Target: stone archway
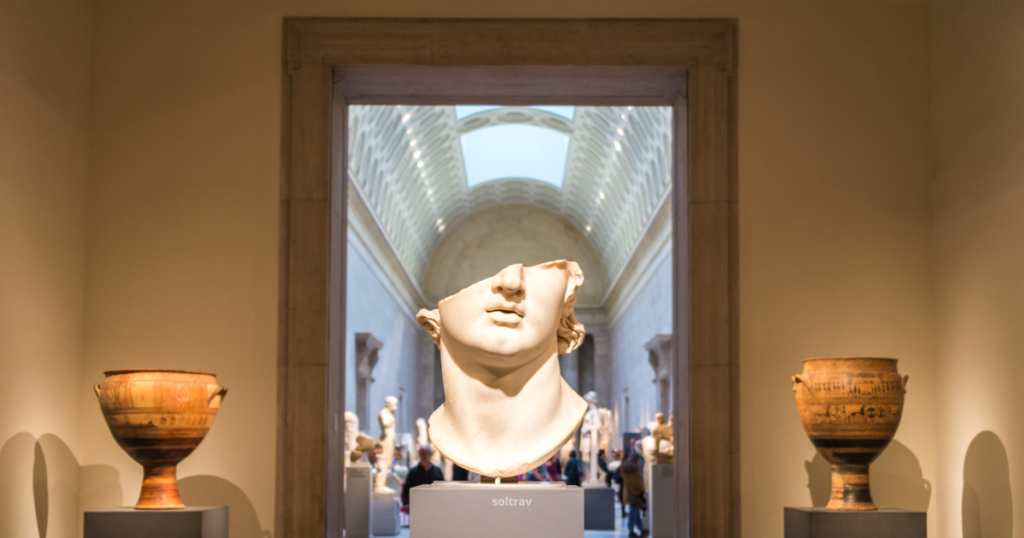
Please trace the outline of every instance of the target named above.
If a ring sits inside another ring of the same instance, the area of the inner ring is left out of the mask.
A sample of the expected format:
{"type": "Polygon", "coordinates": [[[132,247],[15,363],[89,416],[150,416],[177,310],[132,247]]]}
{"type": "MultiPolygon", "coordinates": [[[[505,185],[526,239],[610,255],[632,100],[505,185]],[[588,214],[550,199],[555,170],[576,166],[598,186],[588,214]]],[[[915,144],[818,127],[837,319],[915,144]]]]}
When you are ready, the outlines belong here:
{"type": "Polygon", "coordinates": [[[665,105],[674,107],[673,206],[673,401],[676,447],[676,527],[683,536],[730,538],[739,532],[738,419],[736,373],[738,367],[736,133],[736,20],[578,20],[332,19],[298,18],[284,21],[279,365],[278,372],[278,448],[275,535],[279,537],[341,536],[344,521],[341,473],[342,435],[335,425],[343,410],[345,384],[344,355],[347,194],[347,109],[349,104],[452,104],[482,101],[498,105],[532,104],[665,105]]]}

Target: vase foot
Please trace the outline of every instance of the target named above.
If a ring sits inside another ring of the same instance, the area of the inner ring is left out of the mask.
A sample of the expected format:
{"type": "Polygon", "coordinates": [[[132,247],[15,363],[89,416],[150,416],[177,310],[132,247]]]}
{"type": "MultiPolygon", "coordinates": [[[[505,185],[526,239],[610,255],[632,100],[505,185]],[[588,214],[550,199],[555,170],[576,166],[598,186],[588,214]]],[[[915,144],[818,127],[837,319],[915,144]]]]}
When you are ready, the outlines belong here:
{"type": "Polygon", "coordinates": [[[825,508],[832,511],[871,511],[877,509],[871,497],[868,468],[868,464],[833,464],[831,478],[832,482],[831,497],[825,508]]]}
{"type": "Polygon", "coordinates": [[[139,499],[134,508],[142,510],[169,510],[186,508],[180,499],[176,477],[176,465],[144,466],[144,478],[139,499]]]}

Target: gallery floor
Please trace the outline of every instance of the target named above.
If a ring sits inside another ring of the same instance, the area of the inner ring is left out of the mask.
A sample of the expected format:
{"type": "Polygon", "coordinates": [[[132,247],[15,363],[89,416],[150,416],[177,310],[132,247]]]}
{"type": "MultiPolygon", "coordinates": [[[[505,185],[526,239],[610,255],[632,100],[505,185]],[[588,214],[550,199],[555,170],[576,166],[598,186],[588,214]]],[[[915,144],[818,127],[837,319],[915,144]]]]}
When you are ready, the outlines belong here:
{"type": "MultiPolygon", "coordinates": [[[[627,531],[619,529],[620,525],[617,523],[617,530],[613,531],[584,531],[584,538],[625,538],[629,535],[627,531]]],[[[403,528],[397,536],[399,538],[409,538],[409,528],[403,528]]]]}
{"type": "MultiPolygon", "coordinates": [[[[604,531],[584,531],[584,538],[625,538],[628,536],[628,532],[620,528],[621,524],[617,523],[617,530],[613,531],[606,530],[604,531]]],[[[399,538],[409,538],[409,528],[402,528],[400,532],[397,536],[399,538]]]]}
{"type": "MultiPolygon", "coordinates": [[[[628,531],[624,530],[625,522],[625,518],[616,518],[616,530],[588,530],[584,532],[584,538],[626,538],[628,535],[628,531]]],[[[396,538],[409,538],[409,527],[402,527],[396,538]]],[[[616,508],[617,513],[621,513],[621,506],[616,502],[616,508]]]]}

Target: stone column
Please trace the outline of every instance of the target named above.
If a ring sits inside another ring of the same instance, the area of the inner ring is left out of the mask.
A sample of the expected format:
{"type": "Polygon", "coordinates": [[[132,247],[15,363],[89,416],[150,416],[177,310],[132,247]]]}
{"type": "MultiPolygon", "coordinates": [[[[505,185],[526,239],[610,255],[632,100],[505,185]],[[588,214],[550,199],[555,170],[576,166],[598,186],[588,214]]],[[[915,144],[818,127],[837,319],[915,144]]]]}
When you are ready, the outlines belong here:
{"type": "Polygon", "coordinates": [[[355,340],[356,412],[361,424],[367,425],[371,424],[368,410],[369,388],[373,380],[372,371],[378,360],[378,352],[384,345],[370,333],[355,333],[355,340]]]}
{"type": "Polygon", "coordinates": [[[612,404],[610,341],[609,334],[602,327],[598,327],[593,334],[594,350],[594,389],[598,396],[598,403],[599,407],[611,408],[612,404]]]}
{"type": "Polygon", "coordinates": [[[559,362],[560,372],[563,378],[572,389],[578,393],[580,392],[578,362],[578,350],[575,350],[570,353],[559,356],[559,362]]]}
{"type": "Polygon", "coordinates": [[[658,395],[658,406],[657,411],[663,414],[667,418],[672,415],[672,374],[673,370],[672,341],[671,334],[658,334],[646,343],[644,347],[648,352],[649,362],[655,373],[654,381],[658,395]]]}
{"type": "Polygon", "coordinates": [[[426,333],[421,331],[418,341],[417,371],[418,375],[417,387],[416,418],[428,419],[435,409],[434,403],[435,376],[440,376],[440,372],[435,370],[435,351],[436,347],[433,341],[426,333]]]}

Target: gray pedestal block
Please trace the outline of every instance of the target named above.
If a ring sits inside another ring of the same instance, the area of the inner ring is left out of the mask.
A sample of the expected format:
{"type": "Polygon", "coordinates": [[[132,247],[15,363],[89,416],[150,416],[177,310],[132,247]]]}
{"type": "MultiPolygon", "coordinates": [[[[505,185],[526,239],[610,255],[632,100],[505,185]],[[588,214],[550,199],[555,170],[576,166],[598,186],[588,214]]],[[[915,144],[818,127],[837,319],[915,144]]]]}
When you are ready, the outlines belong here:
{"type": "Polygon", "coordinates": [[[400,530],[400,506],[399,493],[373,493],[371,514],[372,522],[372,534],[375,536],[395,536],[399,534],[400,530]]]}
{"type": "Polygon", "coordinates": [[[827,511],[822,508],[798,508],[786,507],[784,514],[784,538],[926,538],[926,513],[894,509],[880,509],[876,511],[848,512],[839,512],[827,511]]]}
{"type": "Polygon", "coordinates": [[[649,529],[651,538],[671,538],[676,536],[676,524],[675,487],[672,464],[654,464],[651,468],[651,480],[649,486],[648,500],[650,523],[649,529]]]}
{"type": "Polygon", "coordinates": [[[345,497],[345,534],[347,538],[370,538],[372,468],[364,462],[358,462],[346,468],[347,475],[345,497]]]}
{"type": "Polygon", "coordinates": [[[158,538],[228,538],[228,524],[229,508],[224,507],[189,507],[178,510],[137,510],[131,507],[114,508],[109,510],[84,512],[84,538],[114,538],[135,537],[158,538]]]}
{"type": "Polygon", "coordinates": [[[510,485],[495,485],[475,484],[457,488],[433,487],[429,484],[411,489],[410,497],[410,538],[584,538],[584,491],[574,486],[563,488],[543,488],[520,484],[510,485]]]}
{"type": "Polygon", "coordinates": [[[615,530],[615,491],[608,488],[602,487],[600,488],[583,488],[584,494],[584,529],[589,530],[615,530]]]}

